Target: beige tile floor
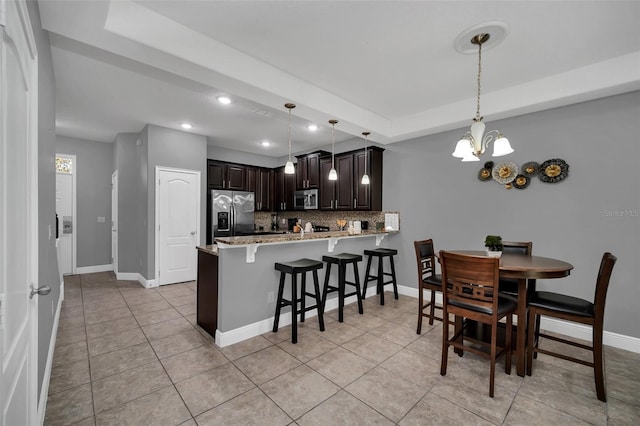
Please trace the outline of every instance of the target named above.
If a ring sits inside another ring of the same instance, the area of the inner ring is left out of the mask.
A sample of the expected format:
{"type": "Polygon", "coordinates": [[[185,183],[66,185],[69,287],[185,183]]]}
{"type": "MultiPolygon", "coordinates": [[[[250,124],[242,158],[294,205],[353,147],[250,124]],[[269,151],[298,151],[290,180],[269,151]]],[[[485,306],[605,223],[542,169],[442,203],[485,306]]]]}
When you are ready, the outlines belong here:
{"type": "Polygon", "coordinates": [[[336,310],[325,314],[326,332],[319,332],[315,317],[300,326],[298,345],[291,345],[289,326],[222,349],[215,346],[210,338],[195,327],[195,282],[184,283],[143,290],[137,282],[117,281],[111,272],[66,277],[65,298],[59,324],[45,420],[45,425],[339,425],[428,425],[553,424],[640,425],[640,355],[612,348],[606,348],[608,403],[601,403],[596,397],[590,368],[542,355],[535,362],[533,376],[523,378],[504,374],[503,363],[497,368],[495,398],[488,397],[488,362],[467,353],[464,357],[450,356],[447,376],[440,376],[441,325],[423,326],[422,336],[415,334],[417,300],[402,296],[396,302],[390,294],[384,307],[379,306],[375,297],[365,300],[365,315],[358,315],[352,304],[346,308],[344,323],[338,323],[336,310]]]}

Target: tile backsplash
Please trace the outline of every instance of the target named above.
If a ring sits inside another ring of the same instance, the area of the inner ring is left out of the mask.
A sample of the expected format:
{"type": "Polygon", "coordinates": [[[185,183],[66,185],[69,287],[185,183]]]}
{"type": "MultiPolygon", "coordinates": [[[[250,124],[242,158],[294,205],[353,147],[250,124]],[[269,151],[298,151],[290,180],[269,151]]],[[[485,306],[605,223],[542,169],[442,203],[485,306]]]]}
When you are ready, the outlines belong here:
{"type": "MultiPolygon", "coordinates": [[[[279,230],[287,230],[287,219],[292,218],[298,218],[303,225],[307,222],[311,222],[314,225],[328,226],[332,230],[338,230],[338,226],[336,222],[339,218],[348,221],[355,221],[357,220],[369,222],[369,229],[375,229],[376,222],[385,222],[385,213],[391,212],[377,211],[331,211],[310,210],[306,211],[277,212],[278,218],[279,230]]],[[[255,212],[255,221],[256,229],[262,226],[264,230],[271,230],[271,217],[272,213],[264,212],[255,212]]]]}

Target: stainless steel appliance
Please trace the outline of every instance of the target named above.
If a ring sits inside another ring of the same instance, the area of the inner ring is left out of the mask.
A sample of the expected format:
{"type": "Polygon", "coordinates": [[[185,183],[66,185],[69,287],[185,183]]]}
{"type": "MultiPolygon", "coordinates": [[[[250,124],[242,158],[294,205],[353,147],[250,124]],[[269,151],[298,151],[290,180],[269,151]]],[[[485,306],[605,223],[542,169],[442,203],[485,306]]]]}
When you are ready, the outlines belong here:
{"type": "Polygon", "coordinates": [[[249,235],[254,233],[254,213],[255,197],[253,192],[232,191],[218,190],[211,190],[212,204],[212,228],[213,238],[218,237],[244,235],[249,235]]]}
{"type": "Polygon", "coordinates": [[[303,190],[295,191],[294,196],[294,210],[311,210],[318,209],[319,198],[317,189],[311,189],[307,190],[303,190]]]}

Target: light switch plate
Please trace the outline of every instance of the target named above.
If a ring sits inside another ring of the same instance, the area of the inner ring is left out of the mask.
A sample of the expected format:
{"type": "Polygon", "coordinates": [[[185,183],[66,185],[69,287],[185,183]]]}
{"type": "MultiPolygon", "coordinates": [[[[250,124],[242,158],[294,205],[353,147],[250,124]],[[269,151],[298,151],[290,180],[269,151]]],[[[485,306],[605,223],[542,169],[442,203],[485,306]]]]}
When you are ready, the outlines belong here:
{"type": "Polygon", "coordinates": [[[106,219],[105,217],[98,217],[97,220],[98,223],[105,223],[106,219]]]}

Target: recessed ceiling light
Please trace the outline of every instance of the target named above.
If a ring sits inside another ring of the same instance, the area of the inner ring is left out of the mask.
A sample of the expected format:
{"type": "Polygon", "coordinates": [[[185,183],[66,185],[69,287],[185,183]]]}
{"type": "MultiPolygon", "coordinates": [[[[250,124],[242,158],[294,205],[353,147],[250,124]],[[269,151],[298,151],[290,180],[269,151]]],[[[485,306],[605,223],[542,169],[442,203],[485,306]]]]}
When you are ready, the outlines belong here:
{"type": "Polygon", "coordinates": [[[261,142],[261,145],[264,147],[269,147],[271,145],[270,141],[266,140],[265,140],[261,142]]]}
{"type": "Polygon", "coordinates": [[[317,131],[319,127],[318,126],[317,124],[310,124],[306,126],[309,131],[317,131]]]}
{"type": "Polygon", "coordinates": [[[221,103],[226,105],[231,103],[231,102],[230,98],[222,96],[218,97],[217,100],[221,103]]]}
{"type": "Polygon", "coordinates": [[[182,128],[187,130],[192,128],[193,126],[189,123],[183,122],[185,123],[181,123],[180,125],[182,128]]]}

